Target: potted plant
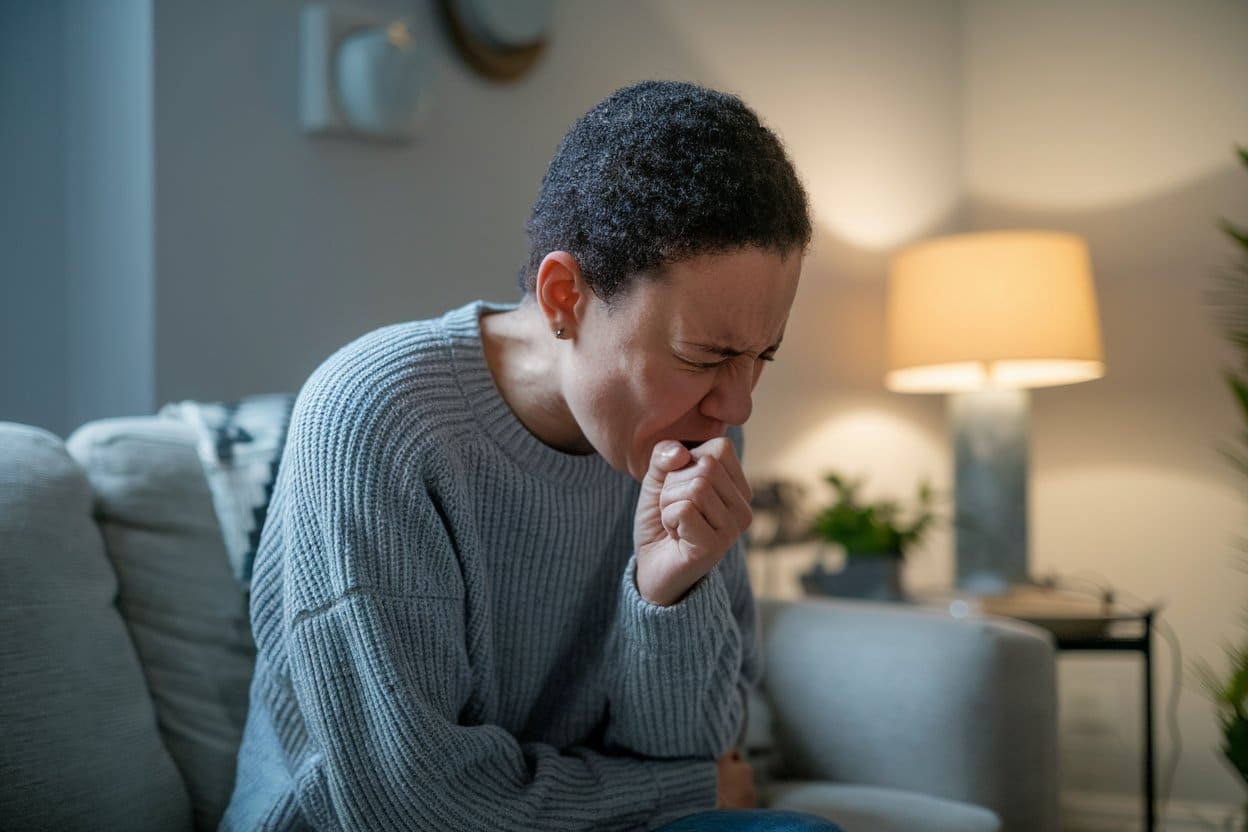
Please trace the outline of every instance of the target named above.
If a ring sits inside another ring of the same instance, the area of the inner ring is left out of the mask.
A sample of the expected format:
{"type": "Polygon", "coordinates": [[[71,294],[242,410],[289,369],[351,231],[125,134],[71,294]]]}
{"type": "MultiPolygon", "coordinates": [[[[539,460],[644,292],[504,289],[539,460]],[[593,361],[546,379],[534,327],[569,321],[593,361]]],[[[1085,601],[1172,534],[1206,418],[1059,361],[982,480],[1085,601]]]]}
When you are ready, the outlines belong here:
{"type": "Polygon", "coordinates": [[[823,549],[811,572],[802,575],[802,586],[809,594],[824,594],[897,601],[902,597],[900,581],[901,563],[909,549],[920,542],[938,519],[935,509],[936,494],[926,481],[919,484],[914,505],[907,510],[894,499],[867,503],[859,496],[863,481],[832,472],[823,477],[834,491],[834,501],[815,516],[812,526],[814,536],[828,543],[840,545],[846,552],[846,567],[837,573],[829,573],[823,565],[823,549]]]}
{"type": "MultiPolygon", "coordinates": [[[[1220,674],[1206,662],[1198,661],[1194,668],[1198,679],[1215,704],[1222,735],[1222,753],[1244,783],[1248,786],[1248,633],[1241,635],[1239,645],[1226,648],[1227,670],[1220,674]]],[[[1218,276],[1218,289],[1212,297],[1224,335],[1240,353],[1241,367],[1225,372],[1226,381],[1243,419],[1248,423],[1248,229],[1223,220],[1219,225],[1238,248],[1238,257],[1231,270],[1218,276]]],[[[1240,445],[1222,449],[1230,464],[1248,476],[1248,431],[1240,434],[1240,445]]],[[[1248,168],[1248,148],[1237,148],[1240,162],[1248,168]]],[[[1248,832],[1248,811],[1246,809],[1241,828],[1248,832]]],[[[1240,549],[1248,552],[1248,540],[1240,540],[1240,549]]],[[[1248,626],[1248,610],[1244,623],[1248,626]]]]}

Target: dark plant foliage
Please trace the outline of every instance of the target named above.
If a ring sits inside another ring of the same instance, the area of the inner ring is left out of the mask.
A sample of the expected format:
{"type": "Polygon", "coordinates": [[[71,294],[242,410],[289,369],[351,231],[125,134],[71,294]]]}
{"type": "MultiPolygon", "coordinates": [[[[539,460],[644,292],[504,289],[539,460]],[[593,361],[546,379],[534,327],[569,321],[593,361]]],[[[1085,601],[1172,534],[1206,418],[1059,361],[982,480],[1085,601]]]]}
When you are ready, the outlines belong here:
{"type": "MultiPolygon", "coordinates": [[[[1234,468],[1248,477],[1248,229],[1224,219],[1217,224],[1236,247],[1237,255],[1229,268],[1216,276],[1215,289],[1209,293],[1216,319],[1224,335],[1239,353],[1239,367],[1225,371],[1225,379],[1245,425],[1234,444],[1219,449],[1234,468]]],[[[1223,740],[1222,750],[1225,757],[1244,781],[1248,783],[1248,636],[1243,636],[1238,646],[1225,648],[1228,669],[1223,673],[1216,672],[1207,662],[1197,661],[1193,671],[1217,707],[1223,740]]],[[[1248,169],[1248,148],[1236,148],[1240,162],[1248,169]]],[[[1241,539],[1240,549],[1248,550],[1241,539]]],[[[1244,621],[1248,626],[1248,609],[1244,621]]],[[[1248,830],[1248,817],[1244,826],[1248,830]]]]}

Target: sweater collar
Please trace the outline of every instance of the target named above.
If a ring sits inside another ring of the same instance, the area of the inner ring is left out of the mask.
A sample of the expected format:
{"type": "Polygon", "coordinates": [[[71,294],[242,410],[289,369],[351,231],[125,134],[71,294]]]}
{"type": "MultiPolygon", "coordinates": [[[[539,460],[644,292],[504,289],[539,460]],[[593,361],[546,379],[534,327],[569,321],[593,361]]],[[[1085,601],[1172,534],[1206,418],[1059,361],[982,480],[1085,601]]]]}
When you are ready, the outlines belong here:
{"type": "Polygon", "coordinates": [[[581,455],[565,453],[548,446],[529,431],[510,408],[497,388],[485,358],[479,319],[484,314],[515,309],[516,305],[475,301],[444,314],[442,321],[450,340],[454,370],[465,399],[483,434],[495,443],[526,472],[536,477],[569,487],[583,488],[594,483],[615,480],[627,476],[617,472],[597,453],[581,455]]]}

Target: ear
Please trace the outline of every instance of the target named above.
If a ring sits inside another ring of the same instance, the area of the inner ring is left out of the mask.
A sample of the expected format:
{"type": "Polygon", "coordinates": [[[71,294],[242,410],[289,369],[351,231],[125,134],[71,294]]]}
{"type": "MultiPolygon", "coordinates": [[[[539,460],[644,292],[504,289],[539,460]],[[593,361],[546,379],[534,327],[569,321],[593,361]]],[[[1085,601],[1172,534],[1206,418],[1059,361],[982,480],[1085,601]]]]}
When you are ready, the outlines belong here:
{"type": "Polygon", "coordinates": [[[591,292],[584,280],[579,264],[573,255],[565,251],[553,251],[544,257],[537,272],[534,289],[534,296],[550,330],[554,332],[561,330],[565,333],[564,337],[575,337],[577,327],[591,292]]]}

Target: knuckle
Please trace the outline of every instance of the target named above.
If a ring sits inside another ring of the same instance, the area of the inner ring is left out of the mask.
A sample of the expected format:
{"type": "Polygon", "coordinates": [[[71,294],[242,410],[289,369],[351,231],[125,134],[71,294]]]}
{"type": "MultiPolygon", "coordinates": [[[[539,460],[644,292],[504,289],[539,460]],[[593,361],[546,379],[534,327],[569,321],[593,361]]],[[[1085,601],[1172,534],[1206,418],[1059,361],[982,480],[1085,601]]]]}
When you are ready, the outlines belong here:
{"type": "Polygon", "coordinates": [[[672,503],[669,508],[673,520],[679,522],[686,522],[698,515],[696,507],[688,499],[683,499],[679,501],[672,503]]]}

